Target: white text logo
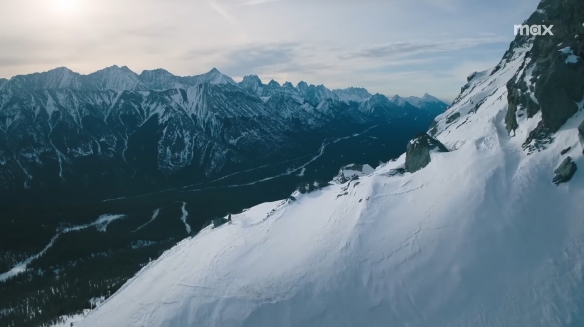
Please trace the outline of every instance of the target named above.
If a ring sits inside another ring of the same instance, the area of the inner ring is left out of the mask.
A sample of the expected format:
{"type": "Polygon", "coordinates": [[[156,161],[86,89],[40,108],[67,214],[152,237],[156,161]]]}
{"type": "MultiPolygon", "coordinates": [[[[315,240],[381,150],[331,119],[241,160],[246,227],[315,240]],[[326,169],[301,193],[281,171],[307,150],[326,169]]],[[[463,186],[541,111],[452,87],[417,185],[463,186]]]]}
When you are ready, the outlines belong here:
{"type": "Polygon", "coordinates": [[[527,36],[534,35],[532,36],[550,35],[554,35],[552,31],[553,25],[545,26],[547,25],[514,25],[514,35],[523,35],[527,36]]]}

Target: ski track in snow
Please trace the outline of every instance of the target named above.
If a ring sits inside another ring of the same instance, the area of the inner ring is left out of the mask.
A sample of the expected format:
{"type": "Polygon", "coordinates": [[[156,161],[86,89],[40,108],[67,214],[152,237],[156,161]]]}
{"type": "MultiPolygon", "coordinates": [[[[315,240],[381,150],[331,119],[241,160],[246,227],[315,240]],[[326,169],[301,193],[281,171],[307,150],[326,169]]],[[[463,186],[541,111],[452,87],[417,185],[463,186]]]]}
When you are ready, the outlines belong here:
{"type": "Polygon", "coordinates": [[[374,125],[359,133],[356,133],[348,136],[337,138],[330,142],[323,141],[317,155],[313,156],[308,162],[298,167],[290,169],[284,173],[247,183],[213,187],[207,187],[189,190],[187,190],[188,188],[201,185],[208,184],[222,180],[232,176],[252,171],[271,166],[278,165],[283,163],[295,161],[305,157],[301,157],[278,163],[259,167],[243,171],[238,172],[207,182],[189,185],[178,188],[173,188],[155,192],[134,196],[116,198],[103,200],[102,202],[109,202],[118,200],[139,198],[152,195],[165,193],[174,191],[193,192],[198,192],[206,190],[241,187],[253,185],[286,176],[289,176],[305,168],[310,164],[315,161],[323,155],[325,148],[329,145],[337,143],[341,141],[360,136],[379,126],[380,125],[374,125]]]}
{"type": "Polygon", "coordinates": [[[149,221],[144,224],[140,226],[131,232],[136,232],[153,222],[157,217],[160,211],[160,209],[155,209],[157,210],[154,210],[152,217],[149,221]]]}
{"type": "Polygon", "coordinates": [[[45,254],[54,244],[61,235],[67,233],[81,230],[92,227],[96,227],[98,231],[105,232],[109,223],[117,219],[125,218],[125,215],[114,215],[108,214],[100,216],[95,222],[89,224],[66,228],[58,232],[51,240],[43,249],[42,251],[28,258],[22,262],[14,266],[10,271],[0,274],[0,282],[2,282],[9,278],[17,275],[22,272],[26,270],[28,264],[45,254]]]}

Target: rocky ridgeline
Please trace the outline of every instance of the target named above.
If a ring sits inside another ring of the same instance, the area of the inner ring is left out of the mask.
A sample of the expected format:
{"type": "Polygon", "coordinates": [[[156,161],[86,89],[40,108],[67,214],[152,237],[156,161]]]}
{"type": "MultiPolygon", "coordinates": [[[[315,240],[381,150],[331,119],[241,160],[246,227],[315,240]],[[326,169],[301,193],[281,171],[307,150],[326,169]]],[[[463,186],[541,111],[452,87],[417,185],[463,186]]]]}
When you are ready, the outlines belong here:
{"type": "Polygon", "coordinates": [[[301,82],[294,86],[288,82],[282,85],[273,80],[265,86],[257,76],[249,76],[239,83],[215,69],[203,75],[180,77],[161,69],[136,74],[126,67],[113,66],[88,75],[83,75],[61,68],[0,81],[0,191],[66,189],[119,190],[123,195],[130,189],[157,189],[192,182],[199,182],[228,173],[299,157],[315,152],[325,138],[344,136],[390,120],[398,120],[415,130],[424,129],[446,105],[429,96],[417,100],[419,108],[407,102],[397,104],[381,94],[372,95],[363,88],[334,90],[301,82]]]}
{"type": "MultiPolygon", "coordinates": [[[[560,129],[568,119],[572,117],[578,110],[578,104],[583,100],[584,88],[584,17],[584,2],[567,0],[545,0],[540,3],[537,11],[523,24],[530,25],[553,25],[553,36],[548,35],[533,37],[519,35],[512,44],[512,48],[524,45],[528,42],[534,42],[531,50],[526,57],[523,69],[507,84],[509,108],[505,120],[508,132],[512,132],[518,128],[518,118],[525,116],[530,118],[540,112],[542,119],[526,143],[536,140],[543,140],[560,129]]],[[[508,51],[506,57],[512,52],[508,51]]]]}

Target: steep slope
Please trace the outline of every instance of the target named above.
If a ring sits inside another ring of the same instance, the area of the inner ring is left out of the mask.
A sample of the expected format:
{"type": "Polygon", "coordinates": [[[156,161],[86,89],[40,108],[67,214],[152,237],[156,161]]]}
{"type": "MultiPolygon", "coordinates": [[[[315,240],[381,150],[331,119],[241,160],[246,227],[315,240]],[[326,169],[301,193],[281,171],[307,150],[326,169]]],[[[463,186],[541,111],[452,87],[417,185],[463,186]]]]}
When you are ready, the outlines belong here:
{"type": "MultiPolygon", "coordinates": [[[[584,188],[584,176],[577,171],[570,181],[556,186],[552,181],[554,172],[569,154],[578,167],[584,164],[578,127],[584,118],[582,111],[584,89],[576,89],[576,109],[562,124],[548,133],[549,141],[536,151],[524,145],[542,121],[548,123],[539,111],[531,117],[519,116],[510,136],[504,118],[509,117],[508,86],[522,76],[534,58],[534,47],[545,38],[516,40],[496,69],[473,75],[451,108],[437,119],[432,134],[451,151],[430,153],[431,160],[426,167],[412,174],[405,172],[406,155],[379,168],[368,176],[306,194],[295,194],[286,201],[264,204],[232,217],[233,222],[215,229],[208,228],[195,237],[184,241],[145,268],[115,295],[76,326],[276,326],[508,326],[579,326],[584,323],[583,304],[584,225],[582,219],[584,188]]],[[[580,0],[544,1],[534,15],[583,12],[580,0]]],[[[579,21],[567,19],[557,26],[558,34],[583,31],[579,21]]],[[[562,51],[545,54],[553,59],[565,55],[562,51]]],[[[561,61],[573,66],[573,61],[561,61]]]]}

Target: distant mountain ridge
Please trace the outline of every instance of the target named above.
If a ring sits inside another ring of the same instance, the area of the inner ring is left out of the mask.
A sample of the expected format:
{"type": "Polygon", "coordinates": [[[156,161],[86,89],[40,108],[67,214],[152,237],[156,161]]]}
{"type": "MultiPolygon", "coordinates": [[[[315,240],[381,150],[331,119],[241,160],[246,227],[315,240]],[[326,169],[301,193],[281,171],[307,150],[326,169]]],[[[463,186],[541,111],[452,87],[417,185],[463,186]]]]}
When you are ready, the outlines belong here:
{"type": "MultiPolygon", "coordinates": [[[[328,137],[339,136],[391,120],[403,120],[406,125],[423,130],[439,113],[429,104],[436,104],[430,96],[417,100],[419,108],[408,102],[398,103],[380,94],[372,95],[364,88],[330,89],[301,82],[294,86],[289,81],[282,85],[272,80],[266,85],[255,75],[247,76],[239,83],[215,69],[201,75],[182,77],[176,76],[163,69],[147,70],[138,75],[126,67],[112,66],[87,75],[82,75],[63,67],[44,72],[17,76],[0,83],[0,189],[50,189],[74,184],[80,189],[93,185],[128,187],[133,181],[141,181],[140,188],[200,181],[235,170],[306,155],[328,137]]],[[[448,106],[441,102],[440,108],[448,106]]]]}
{"type": "MultiPolygon", "coordinates": [[[[322,85],[310,85],[302,81],[295,86],[288,81],[281,85],[273,79],[267,84],[263,84],[260,78],[256,75],[245,76],[242,81],[238,83],[215,68],[204,74],[189,76],[177,76],[164,69],[145,70],[138,75],[126,66],[114,65],[86,75],[75,72],[65,67],[56,68],[45,72],[14,76],[10,79],[0,78],[0,91],[8,92],[56,89],[67,89],[87,91],[138,91],[155,90],[159,91],[171,89],[192,87],[203,83],[236,85],[261,97],[268,97],[275,94],[287,94],[302,97],[315,105],[328,98],[340,101],[364,101],[373,96],[366,88],[352,87],[331,90],[322,85]]],[[[403,98],[397,95],[390,100],[401,107],[407,102],[415,107],[422,108],[430,103],[440,104],[444,109],[449,106],[443,101],[426,93],[422,98],[412,96],[403,98]]]]}

